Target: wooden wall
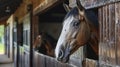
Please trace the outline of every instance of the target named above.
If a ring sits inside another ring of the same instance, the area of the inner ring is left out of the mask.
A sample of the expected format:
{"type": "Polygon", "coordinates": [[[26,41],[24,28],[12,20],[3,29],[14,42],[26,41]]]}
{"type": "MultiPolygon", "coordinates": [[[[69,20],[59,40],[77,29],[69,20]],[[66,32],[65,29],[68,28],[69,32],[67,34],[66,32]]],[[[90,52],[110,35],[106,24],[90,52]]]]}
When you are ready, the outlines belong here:
{"type": "Polygon", "coordinates": [[[118,0],[80,0],[83,6],[87,9],[95,8],[100,7],[104,5],[113,3],[118,2],[120,1],[118,0]]]}
{"type": "Polygon", "coordinates": [[[46,0],[32,0],[33,5],[33,9],[34,9],[39,6],[39,5],[45,1],[46,0]]]}
{"type": "Polygon", "coordinates": [[[32,42],[33,44],[35,39],[39,33],[39,26],[38,28],[39,24],[38,26],[39,21],[38,16],[33,16],[33,20],[32,27],[32,31],[33,37],[32,35],[33,40],[32,38],[33,42],[32,42]]]}
{"type": "Polygon", "coordinates": [[[63,0],[41,0],[41,1],[38,1],[38,3],[36,3],[37,2],[37,0],[35,0],[36,2],[34,2],[34,0],[33,0],[33,7],[35,8],[33,9],[33,15],[36,15],[47,11],[48,9],[50,9],[50,8],[63,1],[63,0]],[[35,3],[35,5],[34,4],[35,3]],[[39,3],[39,4],[38,4],[39,3]]]}
{"type": "Polygon", "coordinates": [[[6,20],[8,19],[0,21],[0,25],[5,25],[6,24],[6,20]]]}
{"type": "Polygon", "coordinates": [[[13,61],[13,28],[14,16],[12,14],[7,21],[7,24],[9,24],[8,27],[9,25],[8,29],[9,27],[8,37],[9,39],[7,40],[9,40],[7,45],[8,47],[8,51],[10,60],[13,61]]]}
{"type": "Polygon", "coordinates": [[[9,16],[7,16],[0,19],[0,25],[7,25],[7,22],[6,21],[8,20],[9,16]]]}
{"type": "Polygon", "coordinates": [[[59,62],[54,58],[41,54],[35,51],[34,52],[34,60],[33,58],[34,67],[77,67],[75,65],[63,63],[59,62]]]}
{"type": "Polygon", "coordinates": [[[38,34],[38,24],[39,22],[37,14],[41,12],[45,12],[42,10],[45,10],[49,8],[47,7],[52,7],[53,5],[59,1],[60,0],[23,0],[22,4],[21,4],[15,12],[14,15],[15,17],[19,17],[18,18],[19,23],[22,23],[24,19],[24,15],[25,17],[28,12],[27,11],[27,5],[29,4],[33,4],[33,20],[32,27],[33,25],[32,29],[33,31],[32,34],[33,32],[33,37],[32,37],[34,41],[35,38],[38,34]]]}
{"type": "Polygon", "coordinates": [[[15,17],[19,17],[18,18],[19,23],[21,23],[23,19],[23,18],[27,13],[27,5],[31,3],[31,0],[23,0],[23,1],[19,7],[17,9],[14,14],[15,17]]]}
{"type": "Polygon", "coordinates": [[[99,50],[99,55],[100,53],[99,58],[100,67],[104,67],[108,66],[106,67],[110,66],[113,67],[120,66],[120,4],[119,2],[117,3],[111,4],[103,6],[104,7],[99,8],[99,15],[100,31],[100,37],[99,50]]]}
{"type": "MultiPolygon", "coordinates": [[[[80,0],[81,4],[85,7],[85,9],[97,8],[107,4],[110,4],[115,3],[120,1],[120,0],[80,0]]],[[[71,7],[76,6],[76,5],[75,1],[77,0],[69,0],[69,2],[72,2],[68,5],[71,7]]]]}

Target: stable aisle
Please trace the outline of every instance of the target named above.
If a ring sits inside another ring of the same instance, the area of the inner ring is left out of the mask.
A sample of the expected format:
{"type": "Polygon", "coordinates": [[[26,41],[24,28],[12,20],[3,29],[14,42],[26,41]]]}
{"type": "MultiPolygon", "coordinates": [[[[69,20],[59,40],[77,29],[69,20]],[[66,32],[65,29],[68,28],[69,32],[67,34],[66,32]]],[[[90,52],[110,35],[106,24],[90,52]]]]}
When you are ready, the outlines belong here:
{"type": "Polygon", "coordinates": [[[13,63],[6,55],[0,54],[0,67],[14,67],[14,64],[13,63]]]}

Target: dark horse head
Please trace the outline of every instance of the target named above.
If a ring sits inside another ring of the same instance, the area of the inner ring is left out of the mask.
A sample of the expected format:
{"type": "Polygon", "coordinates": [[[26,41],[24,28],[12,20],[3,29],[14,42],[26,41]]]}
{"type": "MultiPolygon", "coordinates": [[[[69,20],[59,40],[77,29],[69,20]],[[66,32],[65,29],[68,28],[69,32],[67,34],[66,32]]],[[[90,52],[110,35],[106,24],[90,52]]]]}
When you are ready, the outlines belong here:
{"type": "Polygon", "coordinates": [[[54,57],[54,52],[56,45],[57,40],[47,33],[43,32],[41,33],[39,33],[41,34],[37,36],[33,46],[33,49],[34,47],[37,51],[38,49],[38,53],[39,52],[46,55],[54,57]]]}
{"type": "Polygon", "coordinates": [[[98,36],[99,38],[98,32],[99,34],[99,30],[98,27],[99,29],[98,19],[95,13],[91,10],[85,10],[80,3],[81,2],[78,2],[80,0],[77,0],[77,5],[78,6],[74,8],[69,11],[65,17],[63,22],[63,26],[61,34],[58,40],[57,45],[55,50],[55,54],[57,59],[58,60],[62,62],[68,62],[70,55],[74,53],[79,47],[89,44],[92,48],[95,54],[98,56],[98,38],[99,40],[98,36]]]}

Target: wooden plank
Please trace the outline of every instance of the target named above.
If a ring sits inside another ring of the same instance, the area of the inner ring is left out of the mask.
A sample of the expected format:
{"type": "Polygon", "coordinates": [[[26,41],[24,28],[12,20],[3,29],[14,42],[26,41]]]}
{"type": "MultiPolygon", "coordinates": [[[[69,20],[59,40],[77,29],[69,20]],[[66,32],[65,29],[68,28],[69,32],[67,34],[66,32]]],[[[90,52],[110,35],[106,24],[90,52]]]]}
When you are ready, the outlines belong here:
{"type": "Polygon", "coordinates": [[[39,4],[36,8],[33,9],[33,15],[41,14],[41,13],[45,12],[52,7],[53,7],[57,4],[61,3],[63,0],[59,1],[61,0],[44,0],[43,2],[39,4]]]}
{"type": "Polygon", "coordinates": [[[106,54],[105,50],[106,51],[105,47],[106,49],[105,37],[106,39],[105,34],[105,23],[106,25],[105,20],[105,7],[101,8],[104,10],[102,11],[103,13],[102,19],[103,17],[103,23],[102,21],[103,25],[103,29],[102,30],[104,31],[100,33],[103,34],[103,35],[102,39],[103,37],[102,42],[102,47],[100,48],[103,48],[102,59],[104,61],[106,61],[106,59],[104,55],[106,55],[106,54]]]}
{"type": "Polygon", "coordinates": [[[69,62],[70,64],[80,67],[82,66],[82,61],[83,63],[84,58],[86,58],[85,54],[86,52],[85,53],[86,49],[84,45],[83,47],[81,47],[71,55],[69,62]]]}
{"type": "Polygon", "coordinates": [[[117,65],[119,65],[120,67],[120,3],[116,3],[115,6],[116,7],[115,10],[115,17],[116,15],[115,21],[116,21],[115,25],[116,27],[115,31],[116,43],[117,56],[116,61],[117,59],[117,65]]]}
{"type": "Polygon", "coordinates": [[[18,65],[17,60],[18,60],[17,57],[17,44],[14,44],[14,67],[17,67],[17,63],[18,65]]]}
{"type": "Polygon", "coordinates": [[[46,0],[32,0],[33,5],[33,9],[37,7],[38,5],[39,7],[39,3],[40,4],[44,1],[46,0]]]}
{"type": "Polygon", "coordinates": [[[104,67],[108,66],[107,67],[109,66],[114,67],[119,65],[120,59],[117,58],[120,58],[119,54],[120,52],[119,53],[120,49],[119,51],[120,46],[117,44],[120,43],[119,38],[120,37],[119,34],[118,35],[120,29],[119,28],[119,20],[117,19],[120,19],[119,16],[120,12],[119,11],[119,4],[117,3],[113,4],[110,4],[103,7],[99,8],[99,12],[100,28],[100,43],[99,45],[100,49],[99,47],[100,56],[99,54],[100,58],[99,56],[100,67],[104,67]]]}
{"type": "Polygon", "coordinates": [[[109,18],[110,16],[109,21],[109,47],[110,55],[108,57],[110,58],[109,63],[109,64],[116,65],[116,59],[115,61],[116,57],[115,54],[116,56],[115,52],[116,54],[115,48],[116,50],[115,46],[116,48],[115,41],[115,4],[111,4],[110,6],[109,4],[109,15],[110,13],[109,18]]]}
{"type": "Polygon", "coordinates": [[[98,61],[86,58],[85,60],[86,64],[85,67],[98,67],[98,61]]]}
{"type": "Polygon", "coordinates": [[[38,54],[38,63],[39,65],[37,66],[42,67],[46,67],[45,60],[45,59],[44,55],[40,54],[38,54]]]}
{"type": "Polygon", "coordinates": [[[21,50],[22,62],[21,60],[22,64],[21,67],[24,67],[24,47],[22,45],[21,50]]]}
{"type": "Polygon", "coordinates": [[[33,50],[33,55],[34,53],[33,58],[34,56],[33,61],[34,61],[33,64],[34,67],[38,67],[38,53],[34,51],[33,50]]]}
{"type": "Polygon", "coordinates": [[[6,23],[7,19],[11,16],[7,16],[0,18],[0,25],[5,25],[7,22],[6,23]]]}
{"type": "MultiPolygon", "coordinates": [[[[99,28],[101,34],[103,30],[102,31],[103,27],[102,20],[103,22],[102,18],[103,20],[102,16],[103,18],[102,14],[103,16],[102,12],[102,8],[100,8],[98,9],[99,19],[99,24],[100,30],[99,28]]],[[[101,47],[102,47],[102,42],[103,36],[104,35],[100,34],[99,47],[99,62],[102,63],[100,62],[102,58],[102,53],[103,51],[101,47]]]]}
{"type": "Polygon", "coordinates": [[[34,54],[34,59],[33,57],[34,61],[34,64],[33,62],[34,67],[74,67],[74,66],[68,63],[66,64],[67,63],[62,63],[58,61],[54,58],[41,54],[35,51],[34,54]]]}
{"type": "Polygon", "coordinates": [[[30,62],[30,57],[29,59],[30,55],[28,51],[24,51],[24,61],[25,59],[24,63],[24,67],[30,67],[29,64],[30,66],[29,60],[30,62]]]}
{"type": "Polygon", "coordinates": [[[32,36],[33,39],[32,43],[34,43],[34,41],[39,34],[39,17],[37,16],[33,16],[32,26],[33,24],[32,28],[33,32],[32,31],[33,37],[32,36]]]}
{"type": "Polygon", "coordinates": [[[23,20],[23,18],[27,13],[27,5],[31,3],[31,0],[23,0],[19,7],[17,9],[14,13],[14,16],[20,18],[18,20],[20,24],[23,20]]]}
{"type": "Polygon", "coordinates": [[[19,67],[22,67],[22,58],[21,47],[19,45],[19,67]]]}
{"type": "Polygon", "coordinates": [[[55,62],[56,62],[55,58],[49,57],[50,56],[45,56],[46,60],[46,67],[51,67],[49,66],[54,67],[55,67],[55,62]]]}
{"type": "Polygon", "coordinates": [[[89,9],[99,7],[104,6],[108,4],[119,2],[120,0],[80,0],[83,6],[87,9],[89,9]]]}

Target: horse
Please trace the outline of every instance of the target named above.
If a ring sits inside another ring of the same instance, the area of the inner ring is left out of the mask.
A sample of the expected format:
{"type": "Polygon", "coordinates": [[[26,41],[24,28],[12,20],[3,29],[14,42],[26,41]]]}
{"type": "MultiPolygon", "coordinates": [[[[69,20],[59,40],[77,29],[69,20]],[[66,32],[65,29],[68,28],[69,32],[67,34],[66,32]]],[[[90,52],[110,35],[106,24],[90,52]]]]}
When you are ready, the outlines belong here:
{"type": "MultiPolygon", "coordinates": [[[[77,5],[77,6],[70,10],[65,17],[63,21],[63,26],[60,36],[58,40],[57,45],[55,49],[55,56],[57,60],[63,62],[63,63],[67,63],[68,62],[70,57],[79,47],[88,45],[89,47],[87,48],[92,48],[92,49],[93,52],[88,51],[90,52],[87,53],[91,53],[94,55],[90,55],[93,57],[89,57],[97,60],[98,60],[98,53],[99,55],[98,50],[99,50],[98,48],[99,44],[98,46],[99,36],[99,27],[98,18],[96,14],[95,15],[94,11],[89,9],[90,10],[87,10],[83,7],[79,1],[79,0],[76,1],[77,5]]],[[[90,54],[87,54],[88,58],[90,54]]]]}
{"type": "Polygon", "coordinates": [[[34,49],[43,54],[53,57],[55,56],[54,53],[54,52],[56,45],[57,40],[47,33],[43,32],[41,33],[39,33],[41,34],[37,36],[34,42],[33,47],[34,49]]]}

